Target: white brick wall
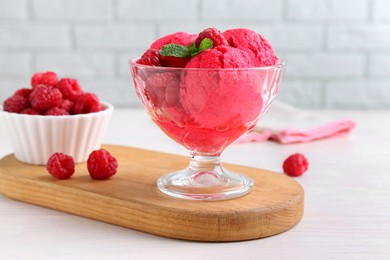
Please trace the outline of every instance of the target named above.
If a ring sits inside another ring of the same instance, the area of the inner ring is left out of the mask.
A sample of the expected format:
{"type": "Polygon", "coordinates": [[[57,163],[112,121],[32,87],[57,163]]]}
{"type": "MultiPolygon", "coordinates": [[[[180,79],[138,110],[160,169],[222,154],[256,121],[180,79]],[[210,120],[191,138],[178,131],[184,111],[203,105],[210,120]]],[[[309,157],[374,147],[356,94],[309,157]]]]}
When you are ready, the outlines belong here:
{"type": "Polygon", "coordinates": [[[117,10],[119,19],[137,21],[162,22],[170,21],[179,22],[188,22],[195,21],[197,16],[197,0],[166,0],[162,1],[150,0],[119,0],[117,10]]]}
{"type": "Polygon", "coordinates": [[[42,51],[56,49],[60,50],[68,48],[70,45],[70,35],[69,26],[65,25],[56,25],[41,23],[29,23],[17,24],[14,22],[2,22],[0,29],[0,48],[5,51],[9,49],[17,51],[23,51],[30,50],[32,54],[36,51],[42,51]]]}
{"type": "Polygon", "coordinates": [[[390,54],[374,54],[373,56],[372,54],[369,64],[369,76],[374,77],[388,77],[390,74],[390,54]]]}
{"type": "Polygon", "coordinates": [[[287,7],[287,18],[290,20],[311,22],[315,21],[336,22],[359,21],[364,21],[368,16],[368,7],[369,1],[365,0],[289,0],[286,1],[287,7]]]}
{"type": "Polygon", "coordinates": [[[78,78],[85,89],[99,94],[102,99],[112,102],[117,106],[139,106],[132,84],[127,63],[130,58],[140,55],[155,38],[177,31],[196,33],[206,27],[216,27],[222,30],[235,27],[248,27],[264,35],[273,45],[277,54],[287,62],[278,99],[303,107],[322,108],[390,108],[390,0],[185,0],[8,0],[0,0],[0,102],[10,95],[18,88],[27,86],[34,71],[55,70],[62,76],[78,78]]]}
{"type": "Polygon", "coordinates": [[[17,0],[7,1],[4,0],[0,1],[0,19],[5,18],[14,18],[23,19],[27,17],[27,11],[26,4],[27,0],[17,0]]]}
{"type": "Polygon", "coordinates": [[[351,80],[347,81],[339,81],[331,82],[326,86],[325,91],[325,101],[327,106],[336,108],[353,107],[369,108],[376,107],[387,107],[390,102],[389,89],[389,82],[384,80],[370,80],[364,81],[351,80]]]}
{"type": "Polygon", "coordinates": [[[264,21],[276,21],[280,19],[282,12],[281,4],[281,0],[247,0],[243,1],[231,0],[217,0],[209,1],[205,0],[207,1],[202,1],[201,10],[201,18],[206,21],[255,21],[259,22],[264,21]]]}
{"type": "Polygon", "coordinates": [[[101,53],[97,52],[89,53],[75,53],[59,54],[54,52],[52,53],[37,54],[35,60],[35,66],[36,70],[41,71],[46,71],[51,70],[55,71],[60,75],[77,78],[81,77],[84,78],[93,78],[102,79],[112,77],[114,74],[114,61],[112,55],[108,53],[101,53]]]}
{"type": "Polygon", "coordinates": [[[278,99],[283,100],[286,102],[293,104],[298,104],[301,106],[306,107],[319,108],[324,101],[324,89],[323,85],[324,85],[321,81],[315,80],[284,80],[283,85],[279,90],[278,99]]]}
{"type": "Polygon", "coordinates": [[[373,19],[376,21],[390,21],[390,2],[387,0],[376,0],[373,5],[373,19]]]}
{"type": "Polygon", "coordinates": [[[112,6],[110,0],[41,0],[32,0],[32,13],[34,18],[49,21],[55,21],[59,20],[70,21],[106,21],[111,19],[112,15],[112,6]]]}
{"type": "Polygon", "coordinates": [[[29,55],[26,53],[0,53],[0,77],[8,77],[12,78],[25,77],[23,76],[29,73],[29,55]]]}
{"type": "Polygon", "coordinates": [[[373,25],[369,25],[349,26],[340,26],[329,29],[328,34],[328,38],[327,45],[330,50],[353,51],[369,51],[373,52],[378,51],[390,51],[390,24],[378,25],[373,25]]]}
{"type": "Polygon", "coordinates": [[[271,42],[273,47],[277,50],[282,50],[287,51],[290,53],[294,53],[297,51],[317,51],[321,49],[323,45],[324,39],[324,30],[321,26],[313,25],[315,26],[307,25],[291,25],[283,24],[285,25],[267,26],[260,26],[252,27],[253,30],[260,32],[265,38],[271,42]]]}
{"type": "Polygon", "coordinates": [[[293,54],[285,56],[289,63],[286,63],[284,75],[288,78],[315,79],[324,79],[353,78],[358,77],[364,73],[364,58],[362,55],[352,54],[343,54],[345,53],[335,54],[322,53],[320,54],[293,54]]]}
{"type": "Polygon", "coordinates": [[[109,25],[80,25],[75,28],[74,37],[76,47],[87,50],[94,49],[104,49],[114,51],[116,50],[136,48],[140,50],[150,45],[154,38],[154,33],[153,26],[149,25],[119,24],[113,24],[109,25]]]}

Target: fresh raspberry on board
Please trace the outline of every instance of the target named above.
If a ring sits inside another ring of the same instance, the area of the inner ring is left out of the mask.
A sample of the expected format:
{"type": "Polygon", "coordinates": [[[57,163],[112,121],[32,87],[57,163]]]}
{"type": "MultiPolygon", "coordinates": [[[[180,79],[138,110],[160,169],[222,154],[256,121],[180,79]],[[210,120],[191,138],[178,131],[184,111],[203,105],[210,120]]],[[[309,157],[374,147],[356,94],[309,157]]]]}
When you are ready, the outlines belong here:
{"type": "Polygon", "coordinates": [[[18,113],[23,110],[29,107],[28,99],[23,96],[19,95],[15,95],[6,99],[3,103],[3,107],[4,111],[10,112],[13,113],[18,113]]]}
{"type": "Polygon", "coordinates": [[[59,106],[62,100],[62,95],[60,91],[56,88],[48,86],[41,85],[34,88],[29,97],[29,102],[30,100],[31,107],[41,112],[43,112],[53,107],[59,106]]]}
{"type": "Polygon", "coordinates": [[[28,98],[32,91],[32,89],[26,88],[20,88],[22,89],[18,89],[14,94],[15,95],[19,95],[24,97],[28,99],[28,98]]]}
{"type": "Polygon", "coordinates": [[[54,72],[45,72],[43,73],[36,73],[32,76],[31,83],[32,88],[34,88],[38,85],[52,86],[56,86],[58,82],[58,78],[56,73],[54,72]]]}
{"type": "Polygon", "coordinates": [[[101,150],[96,150],[91,153],[87,161],[87,167],[91,178],[96,179],[107,179],[116,174],[116,172],[118,167],[118,163],[115,157],[114,157],[107,151],[103,149],[99,149],[101,150]]]}
{"type": "Polygon", "coordinates": [[[54,107],[46,111],[44,115],[49,116],[49,115],[56,116],[70,115],[68,111],[62,108],[58,107],[54,107]]]}
{"type": "Polygon", "coordinates": [[[86,92],[82,92],[84,93],[79,94],[75,100],[72,110],[73,114],[83,114],[95,112],[99,112],[100,110],[100,103],[99,99],[95,94],[86,92]]]}
{"type": "Polygon", "coordinates": [[[290,156],[284,161],[283,165],[283,169],[286,174],[293,177],[301,176],[308,168],[308,162],[306,158],[303,154],[297,153],[290,156]]]}
{"type": "Polygon", "coordinates": [[[75,170],[75,165],[73,157],[70,156],[62,153],[54,153],[48,160],[46,166],[47,171],[54,177],[58,178],[59,179],[66,179],[70,178],[73,174],[75,170]]]}
{"type": "Polygon", "coordinates": [[[161,56],[158,50],[152,49],[148,49],[141,57],[137,62],[139,64],[155,66],[162,66],[161,61],[161,56]]]}
{"type": "Polygon", "coordinates": [[[223,35],[218,29],[214,28],[208,28],[199,33],[199,34],[195,41],[195,47],[198,49],[203,39],[207,38],[211,40],[213,43],[213,48],[220,45],[229,45],[227,41],[223,35]]]}
{"type": "Polygon", "coordinates": [[[31,108],[27,108],[23,110],[19,113],[21,114],[32,115],[40,115],[40,112],[38,110],[31,108]]]}
{"type": "Polygon", "coordinates": [[[64,99],[67,99],[72,101],[76,98],[79,93],[81,93],[81,88],[77,80],[76,79],[68,78],[62,78],[57,84],[56,86],[62,94],[64,99]]]}

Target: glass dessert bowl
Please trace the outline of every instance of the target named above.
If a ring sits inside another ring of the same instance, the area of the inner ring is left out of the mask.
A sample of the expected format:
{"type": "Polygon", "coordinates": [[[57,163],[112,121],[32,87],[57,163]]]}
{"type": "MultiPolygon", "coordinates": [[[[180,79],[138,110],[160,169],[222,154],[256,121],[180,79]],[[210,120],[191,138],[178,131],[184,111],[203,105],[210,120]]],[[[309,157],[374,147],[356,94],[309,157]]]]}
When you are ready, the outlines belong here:
{"type": "Polygon", "coordinates": [[[220,162],[220,156],[224,149],[247,131],[254,127],[258,120],[268,109],[278,90],[283,68],[283,61],[273,66],[252,68],[179,68],[148,66],[136,63],[137,58],[129,62],[134,83],[137,94],[151,118],[165,134],[189,150],[191,157],[190,162],[187,168],[166,174],[158,179],[157,184],[159,190],[168,195],[180,198],[196,200],[223,200],[242,196],[250,192],[253,186],[253,182],[248,176],[224,170],[220,162]]]}

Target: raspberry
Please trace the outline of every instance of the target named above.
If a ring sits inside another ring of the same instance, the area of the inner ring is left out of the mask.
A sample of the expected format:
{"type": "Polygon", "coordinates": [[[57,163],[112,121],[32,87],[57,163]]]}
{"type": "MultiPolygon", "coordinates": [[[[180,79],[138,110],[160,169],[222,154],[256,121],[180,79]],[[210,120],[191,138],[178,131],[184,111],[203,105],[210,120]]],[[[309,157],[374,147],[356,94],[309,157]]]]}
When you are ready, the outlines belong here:
{"type": "Polygon", "coordinates": [[[55,116],[70,115],[68,111],[62,108],[58,107],[54,107],[50,109],[45,112],[46,117],[47,116],[51,115],[55,116]]]}
{"type": "Polygon", "coordinates": [[[139,64],[155,66],[161,66],[161,56],[158,50],[152,49],[148,49],[141,57],[137,62],[139,64]]]}
{"type": "Polygon", "coordinates": [[[227,41],[223,35],[218,29],[214,28],[208,28],[199,33],[199,34],[195,41],[195,47],[198,48],[202,40],[206,38],[210,39],[213,43],[213,48],[220,45],[229,45],[227,41]]]}
{"type": "Polygon", "coordinates": [[[61,102],[60,106],[59,107],[69,112],[70,113],[72,109],[74,102],[67,99],[63,99],[61,102]]]}
{"type": "Polygon", "coordinates": [[[15,95],[19,95],[24,97],[28,99],[28,98],[32,91],[32,89],[26,88],[20,88],[22,89],[18,89],[14,94],[15,95]]]}
{"type": "Polygon", "coordinates": [[[75,170],[75,164],[73,159],[71,156],[61,153],[54,153],[48,160],[46,166],[47,171],[53,176],[59,179],[65,179],[70,178],[73,174],[75,170]]]}
{"type": "Polygon", "coordinates": [[[53,87],[40,85],[40,86],[35,87],[29,97],[29,102],[30,100],[31,107],[41,112],[45,111],[53,107],[59,106],[62,100],[62,95],[61,93],[58,89],[53,87]]]}
{"type": "Polygon", "coordinates": [[[81,88],[77,80],[75,79],[68,78],[64,78],[60,80],[56,86],[56,88],[58,88],[62,94],[64,99],[68,99],[72,101],[76,98],[77,95],[81,92],[81,88]]]}
{"type": "Polygon", "coordinates": [[[54,72],[47,72],[43,73],[35,73],[32,78],[31,80],[31,84],[32,88],[34,88],[38,85],[43,84],[41,85],[51,86],[55,86],[58,82],[58,78],[56,73],[54,72]]]}
{"type": "Polygon", "coordinates": [[[95,94],[86,92],[81,93],[83,94],[78,95],[73,106],[72,110],[73,114],[82,114],[101,111],[100,110],[100,102],[98,98],[95,94]]]}
{"type": "Polygon", "coordinates": [[[100,106],[99,111],[103,111],[107,109],[108,107],[105,105],[101,103],[100,106]]]}
{"type": "Polygon", "coordinates": [[[114,175],[117,171],[118,165],[116,158],[112,156],[109,152],[103,149],[99,149],[101,150],[96,150],[91,153],[87,161],[87,167],[91,178],[96,179],[107,179],[114,175]]]}
{"type": "Polygon", "coordinates": [[[290,156],[284,161],[283,165],[283,169],[286,174],[293,177],[301,176],[308,168],[308,162],[304,155],[300,154],[301,153],[297,153],[290,156]]]}
{"type": "Polygon", "coordinates": [[[18,95],[14,95],[6,99],[3,103],[3,107],[4,111],[10,112],[13,113],[18,113],[25,109],[29,106],[27,98],[23,97],[25,96],[18,95]]]}
{"type": "Polygon", "coordinates": [[[38,110],[31,108],[27,108],[23,110],[19,113],[21,114],[34,115],[40,115],[40,112],[38,110]]]}

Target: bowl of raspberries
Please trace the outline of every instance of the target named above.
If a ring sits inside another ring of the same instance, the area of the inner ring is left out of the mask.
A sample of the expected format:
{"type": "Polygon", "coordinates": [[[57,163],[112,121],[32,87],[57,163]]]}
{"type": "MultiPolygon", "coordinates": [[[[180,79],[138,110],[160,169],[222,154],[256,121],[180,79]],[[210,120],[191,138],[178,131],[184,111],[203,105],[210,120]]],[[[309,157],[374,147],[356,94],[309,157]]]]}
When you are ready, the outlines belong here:
{"type": "Polygon", "coordinates": [[[53,72],[34,73],[31,80],[31,87],[18,89],[13,95],[4,100],[0,109],[0,117],[9,133],[13,145],[15,157],[22,162],[39,165],[45,165],[49,157],[55,153],[62,153],[70,155],[74,158],[75,163],[85,162],[92,151],[100,148],[102,138],[110,120],[113,110],[113,106],[106,102],[101,102],[95,93],[84,92],[76,79],[70,78],[58,78],[57,74],[53,72]]]}

